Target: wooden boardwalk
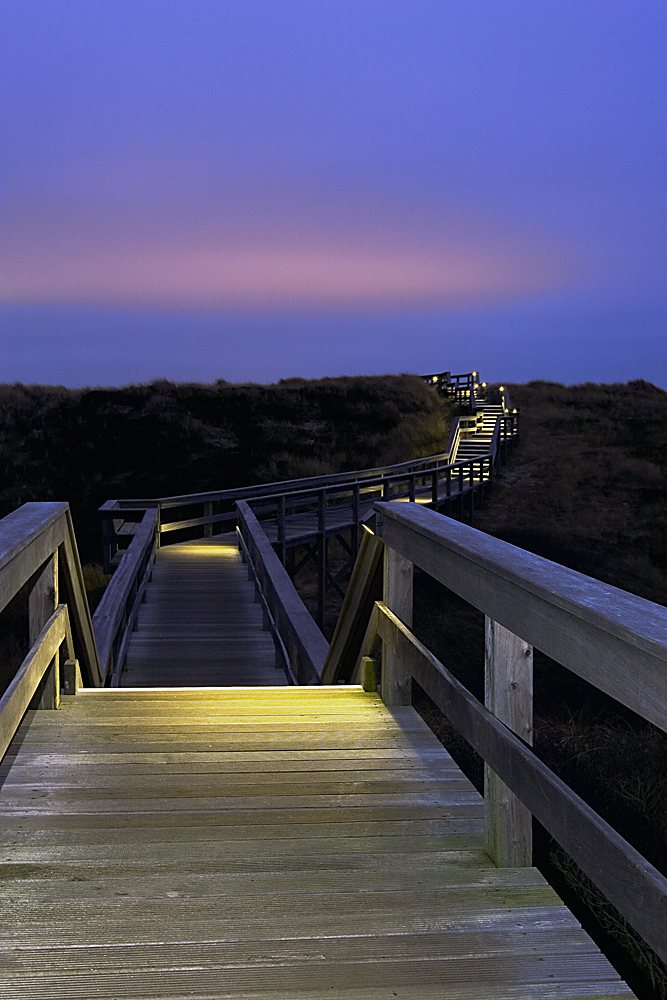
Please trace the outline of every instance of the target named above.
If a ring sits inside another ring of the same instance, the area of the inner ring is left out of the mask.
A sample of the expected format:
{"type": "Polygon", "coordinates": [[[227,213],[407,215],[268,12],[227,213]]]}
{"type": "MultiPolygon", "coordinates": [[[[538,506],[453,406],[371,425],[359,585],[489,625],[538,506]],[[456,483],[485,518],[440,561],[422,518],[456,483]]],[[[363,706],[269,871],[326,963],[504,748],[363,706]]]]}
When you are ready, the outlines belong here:
{"type": "Polygon", "coordinates": [[[436,1000],[541,1000],[633,996],[535,869],[496,869],[482,851],[482,800],[412,708],[386,709],[378,696],[350,687],[153,690],[90,689],[65,699],[59,711],[28,712],[6,757],[1,792],[2,926],[0,998],[164,1000],[333,1000],[436,1000]]]}
{"type": "Polygon", "coordinates": [[[120,681],[120,687],[278,685],[288,683],[284,672],[275,668],[275,647],[270,633],[262,630],[262,609],[255,601],[254,584],[248,581],[247,567],[242,564],[234,534],[172,545],[158,550],[153,576],[138,616],[137,628],[130,640],[127,659],[120,681]]]}

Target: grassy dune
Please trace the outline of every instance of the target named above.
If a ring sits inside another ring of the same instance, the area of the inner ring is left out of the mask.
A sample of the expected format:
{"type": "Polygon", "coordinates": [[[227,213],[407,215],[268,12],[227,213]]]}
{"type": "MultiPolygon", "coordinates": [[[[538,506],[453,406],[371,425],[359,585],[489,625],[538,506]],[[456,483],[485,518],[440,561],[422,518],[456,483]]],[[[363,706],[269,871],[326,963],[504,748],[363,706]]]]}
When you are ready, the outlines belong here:
{"type": "Polygon", "coordinates": [[[272,385],[237,385],[220,381],[210,385],[158,382],[115,389],[68,390],[61,387],[0,385],[0,517],[29,500],[68,500],[71,506],[83,561],[99,559],[101,544],[97,507],[107,499],[175,495],[355,469],[427,455],[444,448],[451,422],[451,407],[414,375],[392,375],[313,380],[291,379],[272,385]]]}

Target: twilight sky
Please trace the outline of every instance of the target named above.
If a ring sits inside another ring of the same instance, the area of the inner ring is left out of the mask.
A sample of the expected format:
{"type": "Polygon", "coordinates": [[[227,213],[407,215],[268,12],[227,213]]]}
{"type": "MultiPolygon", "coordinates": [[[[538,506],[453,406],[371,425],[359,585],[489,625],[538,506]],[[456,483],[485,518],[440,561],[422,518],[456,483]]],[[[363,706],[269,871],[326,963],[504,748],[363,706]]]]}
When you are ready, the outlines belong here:
{"type": "Polygon", "coordinates": [[[154,379],[271,381],[281,377],[476,368],[489,380],[623,381],[641,376],[667,388],[667,4],[662,0],[1,0],[0,25],[0,381],[111,385],[154,379]]]}

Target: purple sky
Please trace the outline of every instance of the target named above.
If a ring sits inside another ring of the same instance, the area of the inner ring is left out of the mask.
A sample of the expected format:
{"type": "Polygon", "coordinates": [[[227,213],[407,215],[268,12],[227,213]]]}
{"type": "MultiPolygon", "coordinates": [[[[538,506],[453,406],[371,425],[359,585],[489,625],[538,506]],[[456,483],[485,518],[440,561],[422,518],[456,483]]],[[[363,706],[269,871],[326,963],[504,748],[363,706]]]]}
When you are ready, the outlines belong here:
{"type": "Polygon", "coordinates": [[[4,0],[0,6],[0,191],[0,381],[113,384],[157,378],[253,380],[393,371],[479,370],[487,380],[615,381],[643,377],[667,387],[667,4],[660,0],[148,0],[4,0]]]}

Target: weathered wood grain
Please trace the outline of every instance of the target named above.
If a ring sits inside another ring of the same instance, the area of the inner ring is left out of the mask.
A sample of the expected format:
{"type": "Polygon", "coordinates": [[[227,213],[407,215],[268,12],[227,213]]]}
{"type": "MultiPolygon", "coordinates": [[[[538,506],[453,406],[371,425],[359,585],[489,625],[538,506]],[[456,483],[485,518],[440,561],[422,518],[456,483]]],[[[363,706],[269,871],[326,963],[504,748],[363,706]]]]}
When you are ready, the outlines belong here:
{"type": "Polygon", "coordinates": [[[535,869],[495,869],[482,848],[482,800],[411,708],[384,708],[378,695],[345,685],[336,687],[85,691],[64,700],[58,713],[30,712],[21,726],[0,795],[2,867],[0,964],[3,970],[0,997],[87,999],[94,995],[142,1000],[163,997],[323,1000],[328,997],[494,1000],[633,996],[535,869]],[[178,743],[170,733],[170,718],[182,726],[178,743]],[[200,744],[203,721],[212,738],[200,744]],[[274,748],[261,749],[271,731],[274,748]],[[150,744],[161,731],[167,742],[150,744]]]}
{"type": "Polygon", "coordinates": [[[382,587],[381,576],[383,545],[382,540],[363,525],[360,547],[322,672],[321,681],[323,685],[334,684],[341,680],[350,681],[356,665],[368,620],[375,600],[379,599],[382,587]]]}
{"type": "MultiPolygon", "coordinates": [[[[533,728],[533,650],[527,643],[487,616],[485,622],[485,705],[494,716],[528,744],[532,746],[533,728]]],[[[487,851],[496,865],[511,867],[532,864],[532,817],[529,811],[485,762],[484,769],[485,841],[487,851]]]]}
{"type": "Polygon", "coordinates": [[[667,609],[579,573],[416,505],[376,504],[384,519],[383,536],[386,544],[509,630],[667,732],[667,609]]]}
{"type": "Polygon", "coordinates": [[[237,507],[239,527],[275,622],[289,655],[293,670],[300,684],[306,684],[313,680],[319,680],[328,651],[328,644],[297,593],[293,584],[251,509],[246,502],[238,502],[237,507]]]}
{"type": "Polygon", "coordinates": [[[60,548],[62,556],[62,568],[73,633],[79,659],[88,682],[92,684],[100,684],[99,666],[90,616],[69,508],[66,503],[51,502],[47,503],[27,503],[0,520],[0,611],[60,548]]]}
{"type": "Polygon", "coordinates": [[[384,642],[390,645],[416,680],[457,729],[575,861],[658,955],[667,959],[667,879],[532,753],[530,749],[488,711],[416,638],[390,610],[378,603],[377,629],[384,642]]]}
{"type": "Polygon", "coordinates": [[[67,640],[69,649],[72,650],[72,639],[68,624],[67,609],[66,605],[60,605],[54,612],[37,635],[29,652],[0,700],[0,759],[5,754],[29,705],[44,675],[49,669],[63,641],[67,640]]]}
{"type": "MultiPolygon", "coordinates": [[[[394,612],[408,627],[412,624],[413,610],[413,563],[402,556],[395,550],[385,544],[384,552],[383,600],[385,605],[392,608],[394,612]]],[[[389,706],[403,706],[411,704],[411,675],[389,644],[384,643],[382,647],[381,679],[382,701],[389,706]]]]}

